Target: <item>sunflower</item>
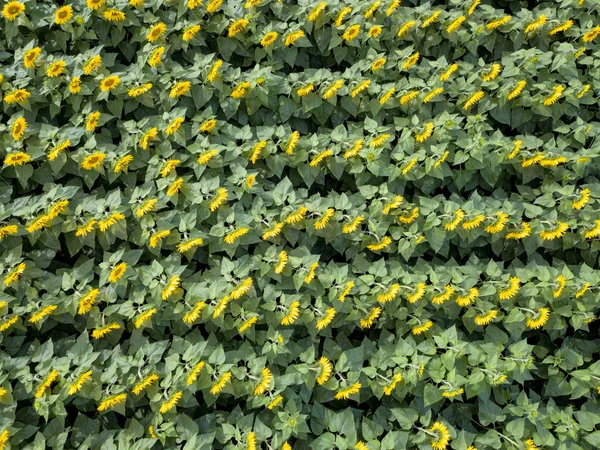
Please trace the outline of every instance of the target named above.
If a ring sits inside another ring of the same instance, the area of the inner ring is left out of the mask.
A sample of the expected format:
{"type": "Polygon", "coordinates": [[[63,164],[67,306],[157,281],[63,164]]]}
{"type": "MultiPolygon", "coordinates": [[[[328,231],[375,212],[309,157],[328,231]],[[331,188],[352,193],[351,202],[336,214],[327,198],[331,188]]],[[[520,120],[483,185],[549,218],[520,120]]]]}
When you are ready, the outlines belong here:
{"type": "Polygon", "coordinates": [[[591,196],[591,192],[589,188],[584,188],[586,189],[581,190],[578,195],[579,197],[577,200],[572,202],[572,208],[578,210],[582,209],[587,203],[589,203],[591,196]]]}
{"type": "Polygon", "coordinates": [[[3,9],[2,14],[6,19],[10,21],[14,21],[19,15],[25,11],[25,5],[17,1],[10,1],[5,5],[3,9]]]}
{"type": "Polygon", "coordinates": [[[4,166],[20,166],[30,161],[31,157],[27,153],[21,152],[11,153],[7,154],[4,160],[4,166]]]}
{"type": "Polygon", "coordinates": [[[464,110],[468,110],[469,109],[476,104],[482,99],[484,98],[485,94],[484,90],[480,90],[468,97],[468,98],[464,104],[463,106],[464,110]]]}
{"type": "Polygon", "coordinates": [[[596,26],[595,28],[584,34],[582,40],[587,43],[593,42],[600,33],[600,26],[596,26]]]}
{"type": "Polygon", "coordinates": [[[242,334],[246,331],[252,327],[252,325],[256,324],[258,320],[258,316],[255,316],[248,319],[240,326],[238,330],[240,334],[242,334]]]}
{"type": "Polygon", "coordinates": [[[486,28],[490,31],[492,31],[498,28],[503,25],[507,24],[511,19],[511,16],[508,16],[508,15],[493,21],[486,24],[486,28]]]}
{"type": "MultiPolygon", "coordinates": [[[[6,237],[16,234],[18,231],[18,226],[13,224],[14,225],[7,225],[0,227],[0,240],[4,239],[6,237]]],[[[2,302],[1,301],[0,304],[0,308],[2,304],[2,302]]]]}
{"type": "Polygon", "coordinates": [[[249,277],[244,280],[235,288],[231,291],[230,296],[234,299],[239,299],[249,291],[253,284],[253,281],[251,277],[249,277]]]}
{"type": "Polygon", "coordinates": [[[550,106],[556,103],[558,100],[562,95],[565,89],[564,86],[560,85],[555,85],[557,86],[554,86],[550,95],[544,98],[544,100],[543,104],[546,106],[550,106]]]}
{"type": "Polygon", "coordinates": [[[371,71],[374,72],[382,68],[385,64],[387,60],[385,59],[387,58],[379,58],[372,63],[371,67],[371,71]]]}
{"type": "Polygon", "coordinates": [[[432,13],[425,19],[421,25],[422,29],[426,28],[432,24],[437,21],[441,14],[441,10],[437,10],[432,13]]]}
{"type": "Polygon", "coordinates": [[[179,391],[175,393],[174,392],[173,396],[164,402],[161,403],[160,410],[159,410],[161,414],[164,414],[171,410],[175,407],[182,397],[183,395],[183,391],[179,391]]]}
{"type": "Polygon", "coordinates": [[[84,76],[85,75],[89,75],[98,67],[102,64],[102,59],[100,55],[96,55],[89,59],[86,63],[83,69],[84,76]]]}
{"type": "MultiPolygon", "coordinates": [[[[336,310],[333,308],[328,308],[320,319],[316,321],[315,328],[320,331],[325,328],[331,324],[336,315],[336,310]]],[[[305,279],[305,282],[310,282],[305,279]]]]}
{"type": "Polygon", "coordinates": [[[406,22],[399,30],[397,34],[398,37],[403,37],[408,33],[410,29],[416,25],[416,22],[414,21],[408,21],[410,22],[406,22]]]}
{"type": "Polygon", "coordinates": [[[57,306],[55,305],[49,305],[49,306],[43,308],[43,309],[39,310],[30,317],[29,322],[32,323],[36,323],[43,319],[43,318],[48,316],[52,314],[57,308],[57,306]]]}
{"type": "Polygon", "coordinates": [[[169,96],[171,98],[178,98],[186,94],[190,91],[191,86],[191,82],[189,81],[180,81],[175,84],[171,89],[169,96]]]}
{"type": "Polygon", "coordinates": [[[260,43],[262,47],[267,47],[273,44],[276,40],[278,36],[278,33],[274,31],[265,34],[261,40],[260,43]]]}
{"type": "Polygon", "coordinates": [[[97,408],[98,411],[101,412],[111,409],[116,406],[125,402],[127,398],[127,393],[121,393],[123,394],[118,394],[104,399],[97,408]]]}
{"type": "Polygon", "coordinates": [[[92,232],[98,222],[93,218],[88,221],[76,229],[76,236],[79,237],[85,236],[92,232]]]}
{"type": "Polygon", "coordinates": [[[464,307],[468,306],[474,303],[479,296],[479,291],[476,287],[472,287],[471,289],[462,296],[458,296],[455,300],[455,301],[459,306],[464,307]]]}
{"type": "Polygon", "coordinates": [[[538,329],[544,326],[547,322],[550,316],[550,308],[543,307],[536,311],[534,317],[527,317],[526,326],[531,329],[538,329]]]}
{"type": "Polygon", "coordinates": [[[564,222],[557,222],[552,230],[545,230],[541,231],[539,235],[542,240],[553,240],[558,238],[562,238],[565,233],[569,230],[569,225],[564,222]]]}
{"type": "Polygon", "coordinates": [[[108,279],[110,283],[115,283],[119,281],[120,279],[125,273],[127,269],[127,264],[124,262],[120,262],[122,263],[117,264],[111,271],[108,279]]]}
{"type": "Polygon", "coordinates": [[[219,71],[223,63],[222,59],[217,59],[211,67],[207,75],[207,80],[212,83],[213,82],[220,76],[219,71]]]}
{"type": "Polygon", "coordinates": [[[336,394],[335,397],[336,400],[343,400],[341,399],[347,400],[352,395],[357,394],[359,393],[362,386],[361,383],[357,382],[345,388],[339,389],[336,394]]]}
{"type": "Polygon", "coordinates": [[[451,298],[455,291],[455,288],[451,285],[445,285],[444,290],[439,293],[439,294],[434,296],[431,300],[433,304],[440,305],[447,301],[451,298]]]}
{"type": "Polygon", "coordinates": [[[442,422],[436,422],[429,428],[429,432],[435,434],[435,437],[430,444],[434,450],[444,450],[448,447],[451,437],[450,433],[448,429],[442,422]]]}
{"type": "Polygon", "coordinates": [[[177,132],[186,119],[182,117],[178,117],[171,121],[167,127],[166,126],[165,132],[167,135],[171,135],[177,132]]]}
{"type": "Polygon", "coordinates": [[[134,160],[132,155],[126,155],[117,160],[117,161],[114,167],[113,172],[116,173],[126,172],[130,163],[134,160]]]}
{"type": "Polygon", "coordinates": [[[69,90],[72,94],[76,94],[80,92],[81,90],[81,81],[80,77],[77,77],[77,76],[72,78],[69,84],[69,90]]]}
{"type": "Polygon", "coordinates": [[[477,325],[481,326],[485,326],[493,322],[495,318],[496,318],[498,314],[498,310],[491,310],[484,314],[478,314],[474,316],[474,320],[477,325]]]}
{"type": "Polygon", "coordinates": [[[427,331],[432,328],[433,324],[433,322],[429,320],[422,324],[412,328],[412,334],[415,335],[419,335],[426,332],[427,331]]]}
{"type": "Polygon", "coordinates": [[[547,21],[547,17],[544,15],[540,15],[536,20],[528,24],[528,25],[525,30],[526,34],[536,30],[544,25],[547,21]]]}
{"type": "Polygon", "coordinates": [[[314,83],[309,83],[303,87],[299,88],[296,92],[299,97],[303,97],[315,91],[315,88],[314,83]]]}
{"type": "Polygon", "coordinates": [[[153,127],[144,133],[141,138],[139,142],[142,149],[146,150],[151,142],[155,140],[158,134],[158,129],[157,127],[153,127]]]}
{"type": "Polygon", "coordinates": [[[55,11],[55,22],[57,25],[61,25],[66,23],[71,20],[71,19],[73,15],[73,9],[71,6],[67,5],[60,8],[55,11]]]}
{"type": "Polygon", "coordinates": [[[350,7],[343,7],[339,12],[336,19],[335,19],[334,23],[337,28],[341,27],[346,16],[352,12],[352,8],[350,7]]]}
{"type": "Polygon", "coordinates": [[[369,29],[368,34],[368,36],[372,38],[376,38],[377,37],[381,34],[382,30],[382,27],[378,25],[374,25],[369,29]]]}
{"type": "Polygon", "coordinates": [[[207,6],[206,11],[211,14],[215,13],[220,7],[222,5],[223,1],[224,0],[211,0],[209,4],[207,6]]]}
{"type": "Polygon", "coordinates": [[[148,61],[148,65],[152,67],[156,67],[160,65],[162,62],[162,57],[164,53],[165,49],[164,45],[157,48],[152,52],[148,61]]]}
{"type": "Polygon", "coordinates": [[[147,40],[152,43],[156,42],[167,30],[167,25],[163,22],[159,22],[159,23],[151,28],[147,34],[146,37],[147,40]]]}
{"type": "Polygon", "coordinates": [[[35,67],[35,64],[41,53],[41,48],[39,47],[34,47],[26,52],[24,55],[24,64],[25,68],[31,68],[35,67]]]}
{"type": "Polygon", "coordinates": [[[235,99],[239,99],[245,96],[252,85],[248,82],[240,82],[236,87],[231,93],[230,96],[235,99]]]}
{"type": "Polygon", "coordinates": [[[96,10],[100,8],[105,2],[105,0],[86,0],[86,4],[89,9],[96,10]]]}
{"type": "Polygon", "coordinates": [[[225,372],[211,387],[210,392],[212,395],[216,395],[220,393],[225,387],[228,384],[232,377],[232,373],[230,372],[225,372]]]}
{"type": "Polygon", "coordinates": [[[89,131],[94,131],[97,126],[98,126],[98,122],[100,118],[101,114],[99,111],[95,111],[90,114],[86,122],[86,130],[89,131]]]}
{"type": "Polygon", "coordinates": [[[10,286],[12,284],[16,282],[20,279],[26,268],[26,264],[24,263],[20,263],[15,269],[9,272],[4,281],[4,285],[6,286],[10,286]]]}
{"type": "Polygon", "coordinates": [[[139,395],[140,394],[149,387],[157,381],[159,380],[159,376],[156,373],[152,373],[146,377],[139,382],[133,387],[132,391],[135,395],[139,395]]]}
{"type": "Polygon", "coordinates": [[[27,121],[21,116],[21,117],[17,118],[14,123],[13,123],[11,132],[12,136],[15,141],[19,141],[23,136],[27,126],[27,121]]]}
{"type": "Polygon", "coordinates": [[[84,373],[77,378],[69,387],[68,391],[68,395],[72,395],[80,391],[85,383],[90,379],[93,373],[91,370],[84,373]]]}
{"type": "Polygon", "coordinates": [[[43,381],[39,387],[37,389],[35,394],[35,398],[41,398],[52,385],[59,377],[60,376],[58,371],[54,370],[43,380],[43,381]]]}
{"type": "Polygon", "coordinates": [[[104,326],[93,330],[91,334],[92,338],[97,339],[102,339],[113,331],[116,330],[121,329],[121,326],[115,322],[114,322],[104,326]]]}
{"type": "Polygon", "coordinates": [[[205,133],[211,133],[215,128],[217,124],[217,123],[216,119],[211,119],[204,121],[200,126],[199,131],[205,133]]]}
{"type": "MultiPolygon", "coordinates": [[[[200,245],[202,245],[204,239],[200,238],[194,238],[187,241],[178,244],[177,248],[178,252],[183,253],[191,250],[200,245]]],[[[185,317],[184,320],[185,322],[185,317]]]]}
{"type": "Polygon", "coordinates": [[[182,37],[183,41],[187,42],[194,38],[195,35],[201,30],[201,26],[199,25],[194,25],[185,29],[182,37]]]}
{"type": "Polygon", "coordinates": [[[527,80],[520,80],[508,94],[507,97],[508,100],[512,100],[520,96],[527,84],[527,80]]]}
{"type": "MultiPolygon", "coordinates": [[[[267,405],[267,409],[272,410],[284,400],[284,396],[280,395],[275,398],[267,405]]],[[[285,443],[282,447],[282,450],[288,450],[285,446],[286,445],[285,443]]],[[[290,448],[288,444],[288,449],[291,450],[291,446],[290,448]]]]}
{"type": "Polygon", "coordinates": [[[322,357],[316,362],[318,371],[318,375],[316,378],[317,384],[321,385],[325,384],[331,377],[333,372],[333,366],[328,358],[322,357]]]}
{"type": "Polygon", "coordinates": [[[119,76],[115,75],[110,75],[112,76],[105,77],[100,83],[100,89],[103,91],[110,91],[114,89],[119,85],[121,80],[120,80],[119,76]]]}
{"type": "Polygon", "coordinates": [[[356,38],[359,35],[360,31],[360,27],[359,23],[354,25],[350,26],[344,33],[342,37],[346,42],[350,42],[356,38]]]}
{"type": "Polygon", "coordinates": [[[66,65],[66,61],[60,60],[58,61],[50,64],[47,69],[46,71],[46,75],[50,78],[55,78],[63,74],[64,74],[65,69],[66,65]]]}
{"type": "Polygon", "coordinates": [[[135,88],[130,89],[128,92],[128,96],[133,98],[137,97],[146,93],[153,87],[152,83],[147,83],[143,85],[135,88]]]}
{"type": "Polygon", "coordinates": [[[365,216],[358,216],[353,219],[353,220],[342,227],[342,232],[343,234],[347,234],[354,233],[359,227],[361,223],[365,220],[365,216]]]}
{"type": "Polygon", "coordinates": [[[157,309],[156,308],[152,308],[137,316],[135,321],[134,324],[136,328],[140,328],[144,323],[148,321],[157,313],[157,309]]]}
{"type": "Polygon", "coordinates": [[[91,170],[101,165],[105,158],[106,158],[106,154],[101,152],[96,152],[86,157],[81,164],[81,167],[85,170],[91,170]]]}
{"type": "Polygon", "coordinates": [[[521,282],[518,277],[511,277],[508,282],[508,286],[503,290],[499,290],[499,296],[500,300],[508,300],[513,298],[518,292],[521,286],[521,282]]]}
{"type": "Polygon", "coordinates": [[[420,52],[416,52],[409,56],[403,64],[402,67],[403,70],[408,70],[418,62],[420,58],[420,52]]]}
{"type": "Polygon", "coordinates": [[[285,40],[284,44],[287,48],[288,47],[294,44],[298,39],[302,38],[306,34],[301,30],[297,30],[297,31],[287,34],[285,40]]]}
{"type": "Polygon", "coordinates": [[[452,33],[458,30],[466,19],[466,17],[464,16],[460,16],[450,23],[450,24],[446,29],[447,33],[452,33]]]}
{"type": "Polygon", "coordinates": [[[105,11],[104,11],[103,15],[106,20],[113,22],[120,22],[124,21],[126,17],[124,12],[121,11],[116,9],[110,9],[105,11]]]}
{"type": "Polygon", "coordinates": [[[233,37],[242,32],[246,28],[249,23],[250,22],[246,19],[240,19],[235,21],[229,26],[228,31],[228,37],[233,37]]]}
{"type": "Polygon", "coordinates": [[[261,371],[261,376],[258,384],[254,390],[254,396],[261,395],[265,393],[271,384],[273,377],[272,373],[270,369],[265,366],[261,371]]]}
{"type": "Polygon", "coordinates": [[[434,126],[433,122],[429,122],[424,125],[421,133],[415,135],[415,139],[418,143],[422,143],[430,137],[432,136],[434,130],[434,126]]]}

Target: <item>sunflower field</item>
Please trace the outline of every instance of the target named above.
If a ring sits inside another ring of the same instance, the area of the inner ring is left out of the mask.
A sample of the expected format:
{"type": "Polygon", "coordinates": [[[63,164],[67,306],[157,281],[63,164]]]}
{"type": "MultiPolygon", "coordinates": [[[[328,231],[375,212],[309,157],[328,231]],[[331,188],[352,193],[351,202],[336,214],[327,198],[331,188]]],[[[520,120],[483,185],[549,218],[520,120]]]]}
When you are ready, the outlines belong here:
{"type": "Polygon", "coordinates": [[[600,338],[597,317],[600,294],[600,106],[600,2],[596,0],[311,0],[3,0],[0,31],[0,449],[365,450],[590,450],[600,448],[600,338]]]}

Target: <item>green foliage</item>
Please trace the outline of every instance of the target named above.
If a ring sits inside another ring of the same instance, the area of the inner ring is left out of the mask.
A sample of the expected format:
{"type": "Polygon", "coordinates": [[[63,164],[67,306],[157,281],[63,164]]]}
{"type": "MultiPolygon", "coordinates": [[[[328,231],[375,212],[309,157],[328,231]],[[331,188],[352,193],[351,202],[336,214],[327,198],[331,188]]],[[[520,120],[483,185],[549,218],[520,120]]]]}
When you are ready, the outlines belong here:
{"type": "Polygon", "coordinates": [[[528,2],[511,0],[327,2],[184,0],[88,0],[59,5],[43,0],[4,4],[0,38],[0,200],[0,449],[267,449],[588,450],[600,447],[600,369],[596,312],[599,295],[600,201],[597,89],[600,85],[600,7],[595,0],[528,2]]]}

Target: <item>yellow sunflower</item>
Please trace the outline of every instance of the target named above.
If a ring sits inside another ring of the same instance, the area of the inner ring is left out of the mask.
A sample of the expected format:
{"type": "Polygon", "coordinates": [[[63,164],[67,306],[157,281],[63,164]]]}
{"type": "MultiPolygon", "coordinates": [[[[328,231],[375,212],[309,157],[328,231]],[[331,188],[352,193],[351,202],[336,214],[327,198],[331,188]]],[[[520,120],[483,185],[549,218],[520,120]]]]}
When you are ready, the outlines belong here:
{"type": "Polygon", "coordinates": [[[41,48],[39,47],[34,47],[26,52],[24,55],[24,66],[27,68],[32,68],[34,67],[37,60],[41,53],[41,48]]]}
{"type": "Polygon", "coordinates": [[[103,161],[106,157],[106,154],[101,152],[96,152],[91,155],[87,156],[82,162],[81,167],[86,170],[91,170],[101,165],[103,161]]]}
{"type": "Polygon", "coordinates": [[[29,98],[31,96],[30,92],[25,89],[18,89],[11,92],[4,97],[4,101],[8,104],[12,104],[17,103],[22,104],[26,102],[29,98]]]}
{"type": "Polygon", "coordinates": [[[115,9],[110,9],[105,11],[104,11],[103,15],[105,19],[111,22],[120,22],[124,21],[126,17],[124,13],[122,11],[115,9]]]}
{"type": "Polygon", "coordinates": [[[147,40],[152,43],[156,42],[167,30],[167,25],[163,22],[159,22],[158,24],[152,27],[146,36],[147,40]]]}
{"type": "Polygon", "coordinates": [[[200,31],[201,27],[200,25],[194,25],[185,29],[182,37],[183,41],[187,42],[194,38],[195,35],[200,31]]]}
{"type": "Polygon", "coordinates": [[[50,78],[55,78],[65,73],[66,62],[62,60],[59,60],[49,65],[46,71],[46,75],[50,78]]]}
{"type": "Polygon", "coordinates": [[[261,46],[263,47],[267,47],[273,44],[276,40],[278,36],[278,33],[274,31],[265,34],[262,38],[260,42],[261,46]]]}
{"type": "Polygon", "coordinates": [[[27,154],[23,152],[16,152],[7,154],[4,160],[4,166],[20,166],[30,161],[31,157],[27,154]]]}
{"type": "Polygon", "coordinates": [[[25,11],[25,5],[17,1],[10,1],[5,5],[3,9],[2,14],[6,19],[10,21],[14,21],[19,15],[25,11]]]}
{"type": "Polygon", "coordinates": [[[22,117],[18,117],[13,124],[11,132],[12,136],[15,141],[19,141],[23,136],[27,126],[27,121],[22,117]]]}
{"type": "Polygon", "coordinates": [[[100,89],[103,91],[110,91],[114,89],[120,84],[120,80],[119,76],[115,75],[110,75],[112,76],[105,77],[100,83],[100,89]]]}
{"type": "Polygon", "coordinates": [[[86,3],[88,8],[95,10],[99,9],[105,2],[105,0],[87,0],[86,3]]]}
{"type": "Polygon", "coordinates": [[[56,10],[55,15],[55,22],[57,25],[61,25],[66,23],[71,20],[71,19],[73,15],[73,9],[71,6],[67,5],[60,8],[56,10]]]}
{"type": "Polygon", "coordinates": [[[72,78],[69,84],[69,90],[72,94],[76,94],[80,92],[81,90],[81,81],[80,77],[77,77],[77,76],[72,78]]]}

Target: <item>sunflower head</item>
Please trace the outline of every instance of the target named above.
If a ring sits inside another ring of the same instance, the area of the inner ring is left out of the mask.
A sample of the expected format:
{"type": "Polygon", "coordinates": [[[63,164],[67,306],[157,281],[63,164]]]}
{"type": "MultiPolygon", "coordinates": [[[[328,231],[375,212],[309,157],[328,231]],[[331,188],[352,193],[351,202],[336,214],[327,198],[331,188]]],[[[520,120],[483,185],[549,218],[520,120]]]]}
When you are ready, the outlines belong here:
{"type": "Polygon", "coordinates": [[[10,21],[14,21],[19,15],[25,11],[25,5],[17,1],[10,1],[5,5],[3,9],[2,14],[6,19],[10,21]]]}
{"type": "Polygon", "coordinates": [[[113,75],[105,78],[100,82],[100,89],[103,91],[110,91],[117,87],[120,83],[120,79],[118,75],[113,75]]]}
{"type": "Polygon", "coordinates": [[[73,11],[72,7],[67,5],[60,8],[56,10],[55,15],[55,23],[59,25],[65,24],[66,23],[71,19],[73,15],[73,11]]]}
{"type": "Polygon", "coordinates": [[[18,152],[14,153],[11,153],[6,156],[4,162],[4,166],[20,166],[30,161],[31,159],[29,155],[23,152],[18,152]]]}

